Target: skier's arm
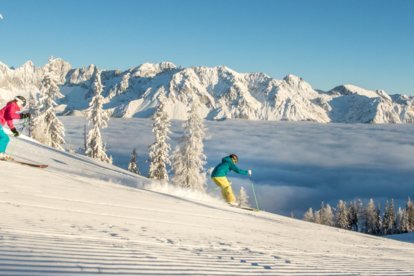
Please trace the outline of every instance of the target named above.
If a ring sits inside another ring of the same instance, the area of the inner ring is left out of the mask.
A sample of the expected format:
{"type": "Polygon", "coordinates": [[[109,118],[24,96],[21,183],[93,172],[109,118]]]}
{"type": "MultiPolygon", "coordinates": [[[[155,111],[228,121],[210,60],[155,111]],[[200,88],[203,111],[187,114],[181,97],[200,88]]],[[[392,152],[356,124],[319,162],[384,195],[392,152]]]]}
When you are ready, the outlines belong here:
{"type": "Polygon", "coordinates": [[[234,164],[231,164],[230,167],[230,169],[239,174],[246,175],[248,175],[248,171],[247,170],[243,170],[239,168],[234,164]]]}
{"type": "Polygon", "coordinates": [[[13,122],[13,119],[20,119],[21,117],[21,115],[16,112],[20,111],[19,109],[14,106],[16,105],[9,105],[5,111],[4,116],[5,121],[6,119],[7,125],[8,125],[10,129],[15,129],[13,122]]]}

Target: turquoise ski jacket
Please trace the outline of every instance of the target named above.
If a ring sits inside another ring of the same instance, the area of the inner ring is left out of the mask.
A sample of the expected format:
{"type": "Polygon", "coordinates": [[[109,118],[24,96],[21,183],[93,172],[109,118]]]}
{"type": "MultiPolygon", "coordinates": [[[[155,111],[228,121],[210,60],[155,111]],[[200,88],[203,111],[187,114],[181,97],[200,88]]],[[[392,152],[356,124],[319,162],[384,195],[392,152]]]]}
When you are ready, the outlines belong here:
{"type": "Polygon", "coordinates": [[[246,170],[239,169],[234,163],[230,156],[228,156],[223,158],[221,163],[215,167],[211,175],[211,177],[223,177],[227,176],[227,173],[231,170],[239,174],[246,175],[248,175],[248,171],[246,170]]]}

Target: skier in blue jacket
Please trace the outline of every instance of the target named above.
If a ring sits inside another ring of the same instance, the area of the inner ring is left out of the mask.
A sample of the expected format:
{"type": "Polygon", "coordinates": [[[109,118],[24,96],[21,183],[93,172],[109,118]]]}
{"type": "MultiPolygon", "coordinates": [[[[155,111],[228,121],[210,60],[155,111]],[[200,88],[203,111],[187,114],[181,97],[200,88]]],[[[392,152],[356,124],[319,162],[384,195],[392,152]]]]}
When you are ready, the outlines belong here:
{"type": "Polygon", "coordinates": [[[221,189],[223,197],[228,203],[232,205],[236,205],[236,199],[232,190],[231,185],[227,178],[227,173],[231,170],[239,174],[252,176],[252,170],[243,170],[239,168],[235,165],[238,161],[238,156],[235,154],[231,154],[231,155],[223,158],[221,163],[215,167],[211,175],[212,179],[221,189]]]}

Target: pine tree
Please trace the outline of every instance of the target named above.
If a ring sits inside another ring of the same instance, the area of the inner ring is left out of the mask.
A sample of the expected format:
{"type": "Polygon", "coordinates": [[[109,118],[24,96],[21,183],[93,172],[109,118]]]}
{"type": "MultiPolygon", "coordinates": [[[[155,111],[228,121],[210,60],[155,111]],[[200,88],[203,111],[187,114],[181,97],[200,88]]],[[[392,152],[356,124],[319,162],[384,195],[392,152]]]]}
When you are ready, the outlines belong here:
{"type": "Polygon", "coordinates": [[[94,95],[90,103],[87,112],[87,118],[89,123],[92,127],[88,134],[87,141],[86,150],[85,154],[90,157],[109,163],[112,163],[112,159],[107,156],[105,147],[103,143],[101,133],[101,129],[106,128],[108,124],[109,118],[108,114],[103,108],[104,97],[101,94],[103,90],[103,86],[101,82],[101,73],[99,69],[95,69],[94,76],[94,80],[92,84],[92,88],[94,95]]]}
{"type": "Polygon", "coordinates": [[[351,225],[349,219],[349,214],[348,209],[345,202],[341,200],[338,203],[337,208],[335,214],[335,226],[344,229],[351,229],[351,225]]]}
{"type": "Polygon", "coordinates": [[[382,233],[383,235],[387,235],[388,233],[389,220],[389,216],[388,212],[389,204],[388,199],[385,204],[385,208],[383,217],[382,218],[382,233]]]}
{"type": "Polygon", "coordinates": [[[315,222],[315,215],[312,208],[309,208],[305,213],[303,217],[303,220],[310,222],[315,222]]]}
{"type": "Polygon", "coordinates": [[[333,211],[330,205],[328,204],[327,203],[324,207],[322,202],[321,215],[321,224],[330,226],[334,226],[334,216],[333,211]]]}
{"type": "Polygon", "coordinates": [[[354,201],[350,203],[350,206],[348,210],[348,220],[350,224],[350,229],[357,232],[359,231],[358,215],[359,211],[358,208],[358,204],[354,201]]]}
{"type": "Polygon", "coordinates": [[[361,199],[357,199],[356,202],[357,211],[357,215],[358,219],[357,218],[358,224],[358,228],[359,232],[366,233],[366,211],[363,203],[361,199]]]}
{"type": "Polygon", "coordinates": [[[328,204],[325,205],[323,201],[321,204],[321,208],[314,214],[315,222],[316,223],[317,223],[330,226],[334,226],[334,215],[331,206],[328,204]]]}
{"type": "Polygon", "coordinates": [[[381,231],[383,227],[382,223],[381,210],[380,204],[378,204],[377,209],[377,228],[378,230],[377,235],[381,235],[381,231]]]}
{"type": "Polygon", "coordinates": [[[239,206],[244,207],[250,207],[249,200],[249,198],[244,187],[241,187],[240,190],[239,194],[237,198],[237,202],[239,206]]]}
{"type": "Polygon", "coordinates": [[[57,84],[58,80],[51,70],[50,65],[45,68],[45,72],[41,84],[40,94],[41,96],[39,102],[38,113],[34,115],[33,122],[32,134],[35,139],[47,145],[58,149],[63,150],[65,131],[63,124],[57,119],[55,108],[57,105],[56,100],[61,97],[63,97],[57,84]]]}
{"type": "Polygon", "coordinates": [[[386,202],[384,214],[382,222],[383,234],[385,235],[394,234],[396,229],[396,222],[394,204],[394,200],[392,199],[390,203],[387,200],[386,202]]]}
{"type": "Polygon", "coordinates": [[[409,225],[407,213],[405,207],[403,210],[400,206],[397,213],[396,225],[396,229],[397,227],[399,233],[407,233],[409,228],[409,225]]]}
{"type": "Polygon", "coordinates": [[[380,232],[379,211],[377,207],[376,207],[373,199],[371,198],[365,210],[365,233],[371,234],[374,235],[378,235],[380,232]]]}
{"type": "Polygon", "coordinates": [[[194,99],[188,117],[188,118],[184,125],[184,135],[181,139],[181,141],[174,153],[172,166],[174,172],[173,183],[178,186],[200,191],[205,191],[206,181],[206,174],[203,167],[205,163],[206,158],[204,154],[204,146],[203,141],[205,134],[203,119],[199,112],[200,106],[199,102],[194,99]]]}
{"type": "Polygon", "coordinates": [[[322,224],[321,210],[323,209],[319,209],[319,210],[314,212],[314,222],[318,224],[322,224]]]}
{"type": "Polygon", "coordinates": [[[132,152],[130,161],[128,167],[128,171],[135,173],[140,175],[140,172],[137,163],[137,158],[136,149],[134,148],[132,152]]]}
{"type": "Polygon", "coordinates": [[[406,205],[406,211],[408,228],[408,232],[410,232],[414,231],[414,205],[411,199],[412,198],[408,198],[406,205]]]}
{"type": "Polygon", "coordinates": [[[164,87],[159,90],[158,105],[157,109],[152,118],[153,120],[153,126],[152,131],[155,137],[155,142],[149,146],[149,156],[150,160],[149,177],[154,179],[168,181],[169,179],[168,175],[167,166],[171,164],[169,157],[170,147],[168,143],[170,131],[170,122],[166,108],[166,99],[164,87]]]}

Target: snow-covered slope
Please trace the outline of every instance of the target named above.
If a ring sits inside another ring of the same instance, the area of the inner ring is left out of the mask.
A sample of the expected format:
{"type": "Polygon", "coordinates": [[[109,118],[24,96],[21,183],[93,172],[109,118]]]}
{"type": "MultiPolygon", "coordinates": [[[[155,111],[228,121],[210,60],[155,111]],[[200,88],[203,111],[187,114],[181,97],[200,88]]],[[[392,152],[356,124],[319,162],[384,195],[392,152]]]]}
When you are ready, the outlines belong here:
{"type": "MultiPolygon", "coordinates": [[[[293,75],[288,75],[282,80],[276,80],[262,73],[239,73],[224,66],[216,67],[194,67],[186,68],[178,67],[168,61],[157,64],[146,63],[125,71],[115,70],[103,70],[102,79],[105,88],[104,95],[106,99],[105,108],[111,111],[114,117],[148,117],[153,113],[159,88],[164,87],[167,92],[169,112],[173,119],[185,119],[189,101],[195,96],[203,103],[205,116],[209,119],[239,118],[259,120],[276,120],[299,121],[366,123],[410,123],[414,121],[413,97],[396,95],[391,97],[384,91],[370,91],[351,85],[338,86],[327,93],[317,90],[301,78],[293,75]]],[[[90,81],[97,66],[91,65],[85,68],[72,68],[68,63],[60,59],[51,59],[52,69],[60,78],[62,91],[65,96],[60,102],[64,114],[77,114],[88,107],[90,96],[90,81]]],[[[31,61],[13,70],[0,62],[0,101],[5,101],[17,93],[27,94],[38,90],[44,67],[36,68],[31,61]]]]}
{"type": "Polygon", "coordinates": [[[143,189],[150,181],[112,166],[99,163],[78,155],[56,151],[23,139],[13,139],[10,150],[19,159],[33,162],[48,163],[50,167],[43,170],[1,161],[0,203],[2,216],[0,223],[0,275],[120,274],[131,275],[339,275],[414,275],[414,245],[318,225],[264,212],[257,213],[229,207],[213,199],[195,200],[191,193],[186,199],[170,194],[163,194],[143,189]]]}

